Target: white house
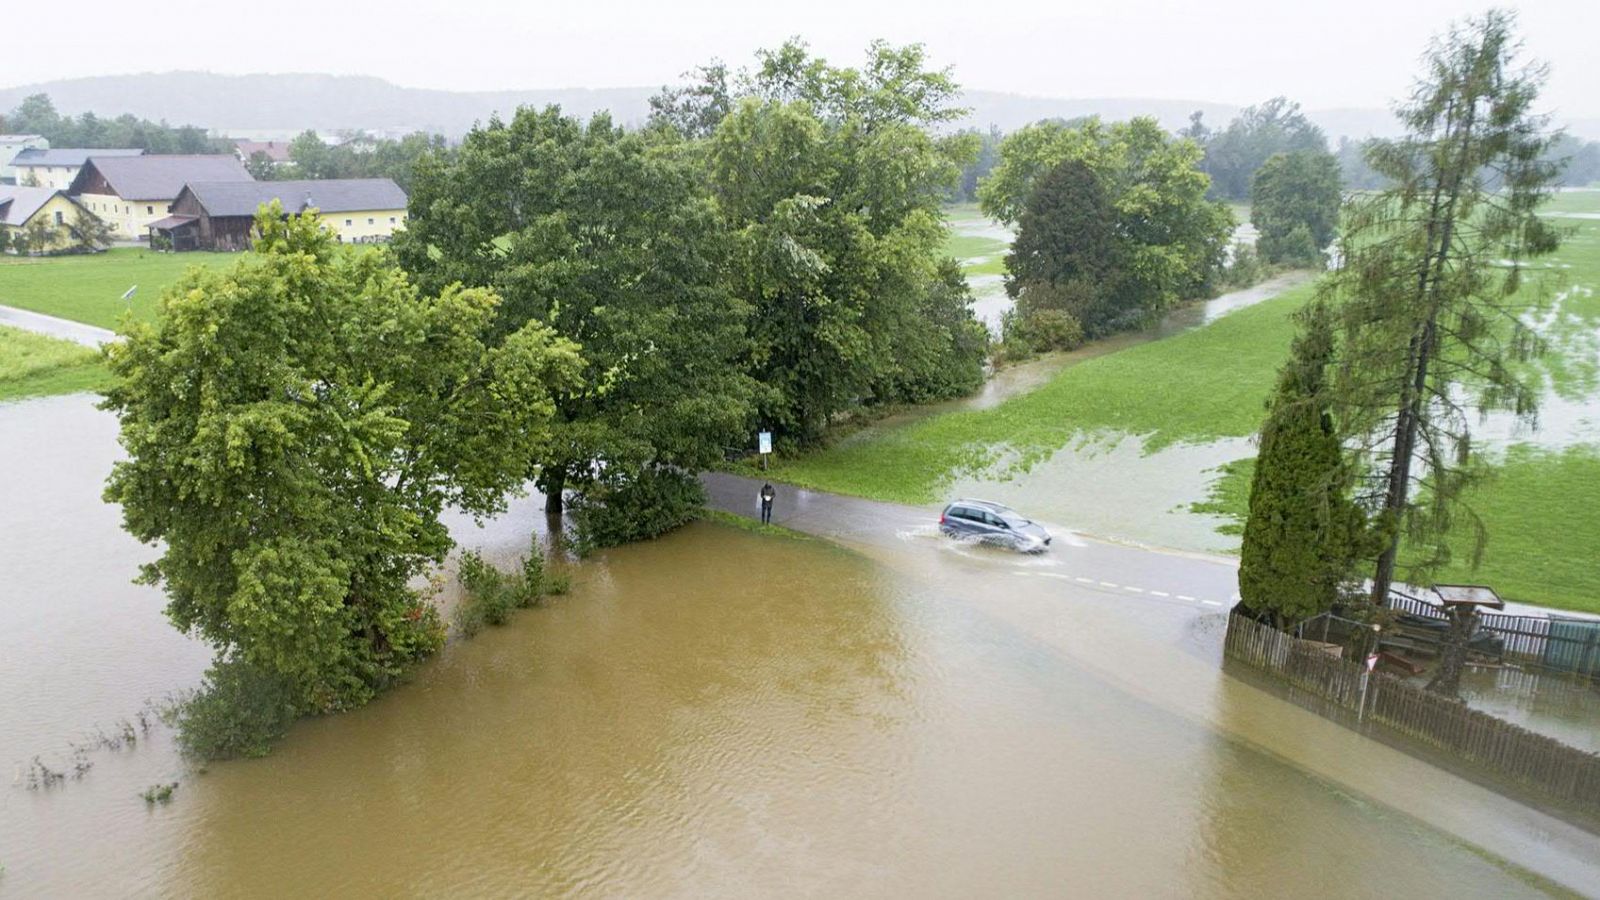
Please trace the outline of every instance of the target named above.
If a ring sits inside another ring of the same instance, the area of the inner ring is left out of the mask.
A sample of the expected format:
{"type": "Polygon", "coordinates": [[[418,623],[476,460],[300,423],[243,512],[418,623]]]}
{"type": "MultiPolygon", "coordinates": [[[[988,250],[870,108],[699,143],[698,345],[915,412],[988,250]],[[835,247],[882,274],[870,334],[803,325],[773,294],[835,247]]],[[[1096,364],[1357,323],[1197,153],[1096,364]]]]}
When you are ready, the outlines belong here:
{"type": "Polygon", "coordinates": [[[22,150],[49,149],[49,141],[41,135],[31,134],[0,134],[0,183],[16,184],[16,172],[11,162],[22,150]]]}

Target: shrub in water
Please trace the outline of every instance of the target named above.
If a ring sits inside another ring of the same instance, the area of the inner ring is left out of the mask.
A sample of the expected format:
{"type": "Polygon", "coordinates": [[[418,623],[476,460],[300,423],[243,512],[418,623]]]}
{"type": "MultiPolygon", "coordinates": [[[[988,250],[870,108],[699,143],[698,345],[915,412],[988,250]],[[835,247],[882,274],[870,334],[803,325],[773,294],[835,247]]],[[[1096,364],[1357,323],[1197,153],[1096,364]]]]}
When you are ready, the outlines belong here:
{"type": "Polygon", "coordinates": [[[454,615],[457,630],[468,636],[475,634],[485,625],[500,625],[508,621],[512,609],[526,608],[535,604],[544,593],[563,593],[566,588],[566,576],[551,576],[544,573],[545,562],[535,536],[533,545],[516,572],[503,572],[495,568],[473,550],[462,553],[458,577],[465,594],[454,615]]]}
{"type": "Polygon", "coordinates": [[[275,741],[283,736],[297,715],[291,687],[287,680],[269,671],[238,659],[218,659],[208,670],[200,689],[176,705],[177,743],[186,757],[203,762],[239,757],[257,757],[266,755],[275,741]]]}
{"type": "Polygon", "coordinates": [[[611,475],[585,488],[576,498],[573,507],[579,555],[584,555],[598,549],[656,537],[680,526],[695,518],[706,501],[704,489],[693,475],[675,470],[658,468],[611,475]]]}

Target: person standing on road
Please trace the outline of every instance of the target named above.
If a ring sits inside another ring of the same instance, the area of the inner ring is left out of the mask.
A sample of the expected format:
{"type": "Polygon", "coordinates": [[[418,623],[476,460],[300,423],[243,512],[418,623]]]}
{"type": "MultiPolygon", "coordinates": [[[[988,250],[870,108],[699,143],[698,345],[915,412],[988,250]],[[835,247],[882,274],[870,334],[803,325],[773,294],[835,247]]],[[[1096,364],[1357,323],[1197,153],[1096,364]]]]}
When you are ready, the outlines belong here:
{"type": "Polygon", "coordinates": [[[775,497],[775,489],[771,483],[765,483],[760,492],[761,524],[766,525],[771,524],[772,508],[775,497]]]}

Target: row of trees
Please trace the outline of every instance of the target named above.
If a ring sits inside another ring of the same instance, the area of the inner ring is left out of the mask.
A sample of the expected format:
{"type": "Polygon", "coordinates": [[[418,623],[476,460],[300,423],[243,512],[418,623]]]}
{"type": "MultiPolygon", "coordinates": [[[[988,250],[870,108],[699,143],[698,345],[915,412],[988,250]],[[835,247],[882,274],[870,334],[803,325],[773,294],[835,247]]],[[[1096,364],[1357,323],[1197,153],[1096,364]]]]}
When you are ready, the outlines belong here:
{"type": "MultiPolygon", "coordinates": [[[[1535,210],[1559,176],[1546,119],[1531,112],[1544,72],[1519,65],[1510,14],[1493,12],[1454,29],[1429,51],[1426,74],[1399,114],[1409,133],[1401,139],[1369,142],[1365,161],[1389,185],[1379,192],[1354,197],[1345,205],[1339,265],[1299,320],[1301,329],[1263,426],[1241,558],[1241,596],[1246,607],[1287,624],[1328,609],[1346,597],[1367,563],[1369,604],[1382,606],[1395,579],[1421,580],[1452,558],[1449,536],[1470,533],[1475,561],[1488,537],[1463,500],[1465,490],[1486,474],[1469,427],[1474,417],[1497,410],[1528,420],[1537,409],[1537,394],[1523,364],[1542,347],[1526,324],[1521,261],[1556,250],[1559,235],[1535,210]]],[[[1450,653],[1431,687],[1454,694],[1462,659],[1450,653]]]]}
{"type": "Polygon", "coordinates": [[[949,397],[979,384],[986,338],[954,262],[944,257],[939,207],[972,149],[968,137],[933,138],[925,127],[954,115],[950,74],[925,69],[921,49],[874,45],[863,69],[833,68],[794,42],[760,57],[758,69],[661,95],[651,127],[627,132],[602,115],[585,123],[546,108],[475,128],[455,154],[426,153],[418,160],[407,228],[386,253],[343,254],[313,219],[262,211],[254,250],[227,271],[194,271],[165,296],[155,324],[133,324],[109,355],[117,381],[105,404],[120,415],[127,460],[118,464],[106,490],[135,536],[164,546],[143,577],[166,588],[172,622],[211,641],[219,656],[195,715],[224,717],[207,732],[242,737],[217,753],[259,748],[257,736],[293,714],[357,706],[442,642],[443,624],[412,580],[442,560],[452,544],[439,516],[446,505],[487,516],[531,476],[555,513],[572,501],[580,539],[593,546],[650,536],[684,521],[702,499],[695,473],[767,425],[789,444],[817,440],[831,420],[868,405],[949,397]],[[250,724],[245,714],[261,704],[217,702],[237,690],[242,697],[281,697],[250,724]]]}
{"type": "Polygon", "coordinates": [[[35,134],[43,136],[55,147],[106,148],[139,148],[153,154],[198,154],[231,152],[232,148],[228,142],[208,137],[205,129],[192,125],[172,126],[165,122],[154,122],[127,114],[105,119],[90,111],[77,116],[61,115],[47,94],[36,94],[27,97],[14,109],[0,116],[0,133],[35,134]]]}
{"type": "MultiPolygon", "coordinates": [[[[1600,141],[1586,141],[1568,134],[1557,134],[1541,153],[1541,160],[1560,168],[1553,185],[1567,187],[1583,187],[1600,185],[1600,141]]],[[[1388,181],[1381,173],[1367,162],[1366,151],[1369,141],[1359,141],[1341,138],[1336,153],[1344,182],[1351,190],[1376,190],[1388,186],[1388,181]]],[[[1483,174],[1490,184],[1498,184],[1496,173],[1487,172],[1483,174]]]]}
{"type": "Polygon", "coordinates": [[[398,139],[357,139],[330,145],[311,129],[293,138],[288,147],[289,163],[276,162],[259,150],[244,162],[246,167],[257,180],[360,178],[392,178],[403,190],[411,191],[416,163],[424,156],[447,154],[450,146],[442,135],[415,132],[398,139]]]}

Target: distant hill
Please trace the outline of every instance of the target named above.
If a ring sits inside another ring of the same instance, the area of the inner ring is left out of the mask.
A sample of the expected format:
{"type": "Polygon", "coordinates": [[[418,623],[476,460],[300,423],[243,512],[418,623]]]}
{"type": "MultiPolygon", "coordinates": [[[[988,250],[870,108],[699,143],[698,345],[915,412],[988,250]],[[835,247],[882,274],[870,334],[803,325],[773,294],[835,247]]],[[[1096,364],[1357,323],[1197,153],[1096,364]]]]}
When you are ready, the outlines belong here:
{"type": "MultiPolygon", "coordinates": [[[[567,112],[584,117],[605,109],[622,123],[641,123],[648,114],[647,100],[659,87],[539,89],[480,92],[460,92],[402,87],[375,77],[310,74],[223,75],[200,72],[169,72],[82,78],[0,88],[0,111],[12,109],[28,94],[47,93],[63,113],[129,114],[179,124],[193,124],[240,137],[286,136],[308,128],[326,132],[353,128],[390,133],[422,129],[457,136],[496,113],[507,116],[520,105],[560,104],[567,112]]],[[[1211,128],[1222,127],[1238,113],[1239,106],[1202,101],[1123,98],[1074,99],[1041,97],[976,89],[967,91],[963,102],[973,110],[959,125],[985,128],[992,123],[1008,131],[1042,118],[1093,115],[1115,120],[1153,114],[1169,130],[1183,127],[1192,111],[1201,110],[1211,128]]],[[[1378,109],[1332,109],[1307,112],[1332,137],[1394,134],[1397,128],[1389,111],[1378,109]]],[[[1585,130],[1600,132],[1600,122],[1587,122],[1585,130]]]]}

